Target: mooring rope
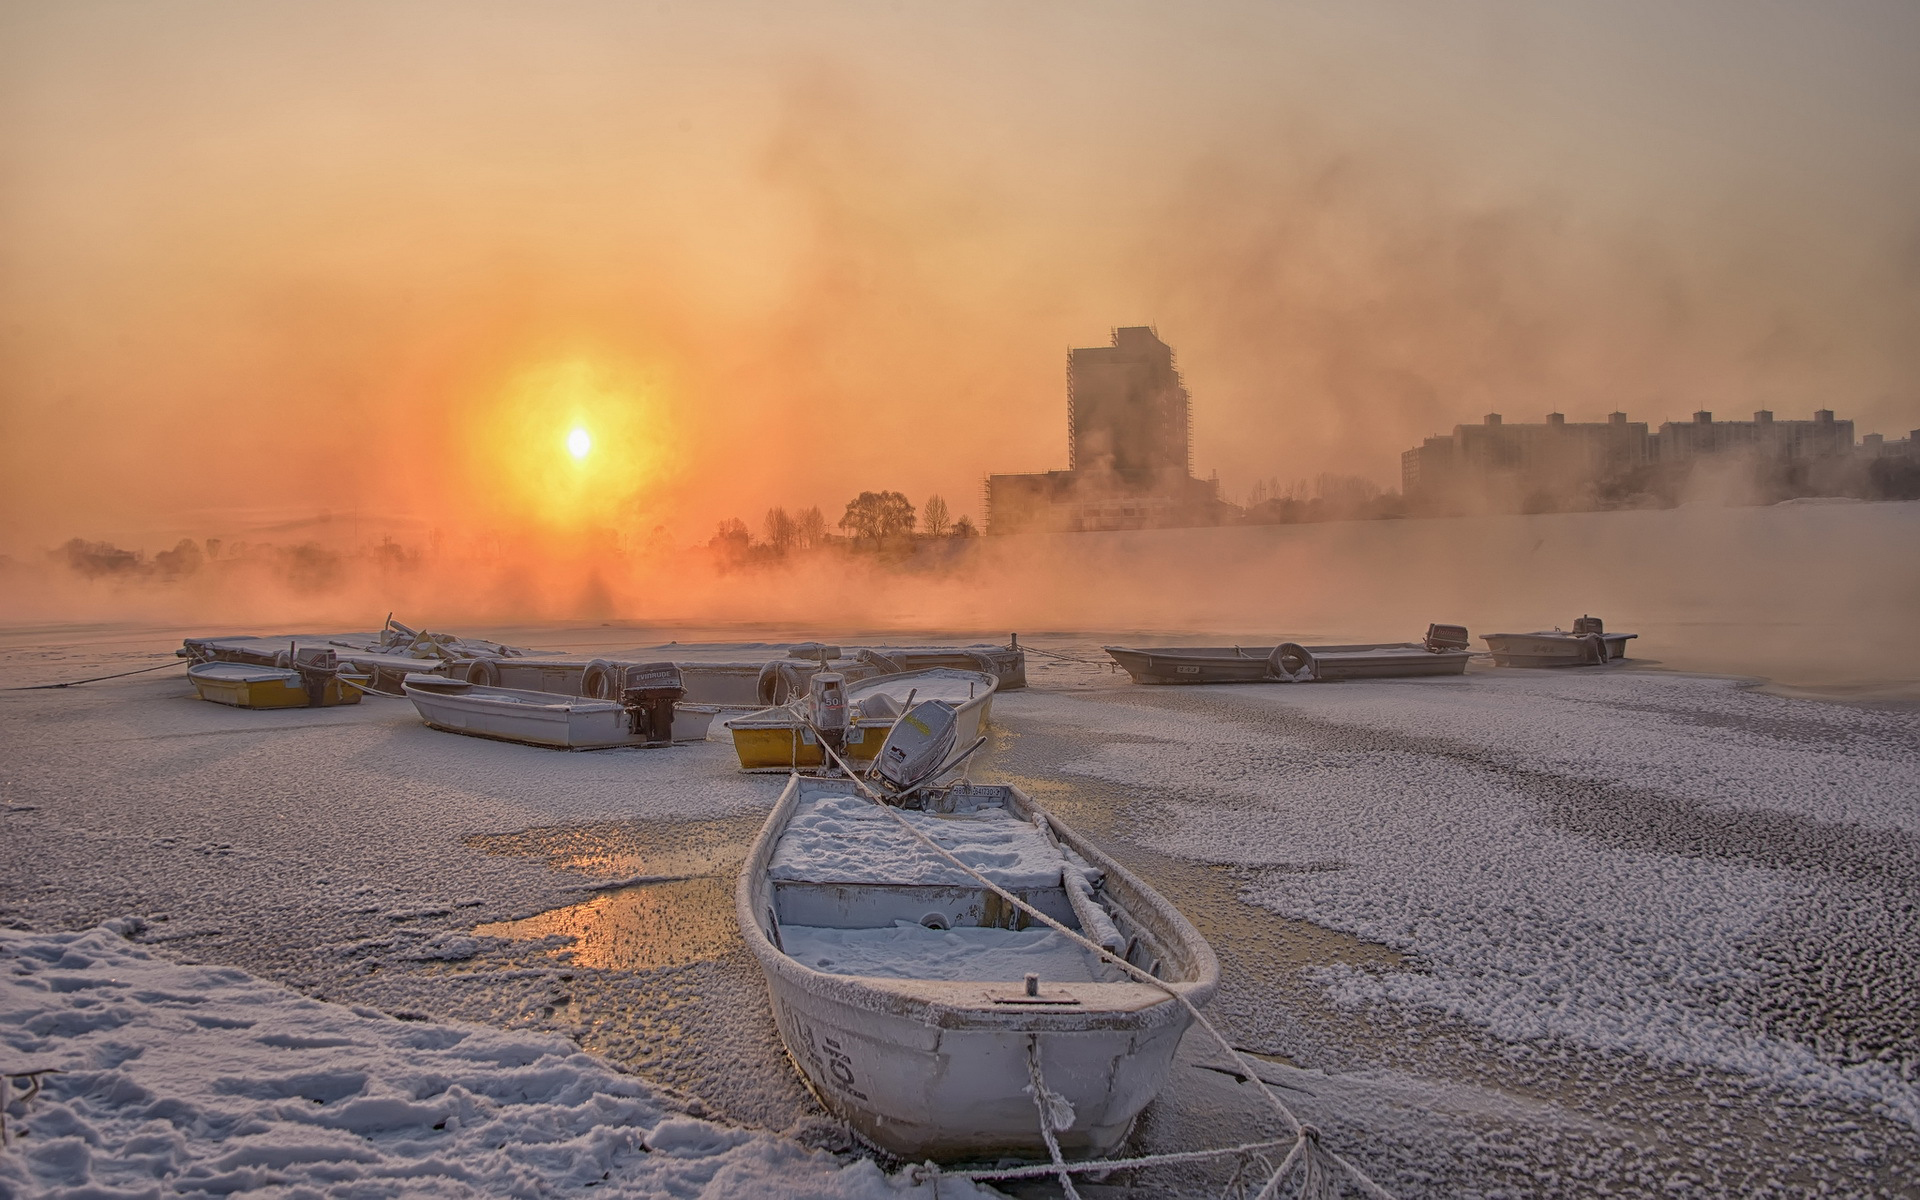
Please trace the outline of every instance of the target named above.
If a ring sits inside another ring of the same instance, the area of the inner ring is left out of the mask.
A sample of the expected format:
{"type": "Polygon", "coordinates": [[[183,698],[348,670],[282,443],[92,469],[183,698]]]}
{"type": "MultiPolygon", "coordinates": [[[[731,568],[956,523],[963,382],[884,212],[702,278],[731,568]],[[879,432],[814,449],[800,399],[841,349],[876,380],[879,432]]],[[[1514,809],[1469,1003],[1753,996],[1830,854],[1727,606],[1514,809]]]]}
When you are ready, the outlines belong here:
{"type": "MultiPolygon", "coordinates": [[[[1298,1139],[1288,1138],[1246,1143],[1230,1147],[1190,1151],[1167,1152],[1133,1157],[1068,1161],[1063,1164],[1069,1172],[1077,1174],[1200,1162],[1237,1155],[1250,1156],[1264,1151],[1298,1146],[1298,1139]]],[[[960,1178],[975,1181],[1010,1180],[1040,1178],[1057,1174],[1056,1167],[1051,1163],[1012,1167],[959,1170],[936,1170],[941,1177],[960,1178]]]]}
{"type": "Polygon", "coordinates": [[[1023,651],[1084,665],[1103,667],[1112,667],[1117,665],[1111,662],[1101,662],[1097,660],[1082,658],[1051,651],[1029,645],[1020,647],[1023,651]]]}
{"type": "Polygon", "coordinates": [[[121,678],[155,671],[188,663],[190,660],[177,658],[173,661],[142,669],[103,676],[57,683],[8,687],[0,690],[37,690],[60,689],[88,683],[121,678]]]}
{"type": "Polygon", "coordinates": [[[1101,946],[1021,899],[931,839],[857,776],[838,753],[822,737],[821,746],[859,790],[911,836],[1019,910],[1144,983],[1160,988],[1185,1009],[1193,1021],[1209,1034],[1233,1062],[1243,1068],[1295,1138],[1294,1148],[1260,1193],[1260,1200],[1271,1198],[1297,1162],[1323,1158],[1342,1168],[1368,1195],[1380,1200],[1394,1199],[1360,1169],[1318,1143],[1318,1130],[1299,1120],[1246,1059],[1179,989],[1101,946]]]}
{"type": "Polygon", "coordinates": [[[1070,1129],[1074,1112],[1066,1098],[1047,1089],[1041,1069],[1037,1034],[1030,1034],[1028,1040],[1029,1089],[1038,1112],[1042,1136],[1066,1200],[1081,1200],[1065,1162],[1055,1131],[1056,1127],[1070,1129]]]}

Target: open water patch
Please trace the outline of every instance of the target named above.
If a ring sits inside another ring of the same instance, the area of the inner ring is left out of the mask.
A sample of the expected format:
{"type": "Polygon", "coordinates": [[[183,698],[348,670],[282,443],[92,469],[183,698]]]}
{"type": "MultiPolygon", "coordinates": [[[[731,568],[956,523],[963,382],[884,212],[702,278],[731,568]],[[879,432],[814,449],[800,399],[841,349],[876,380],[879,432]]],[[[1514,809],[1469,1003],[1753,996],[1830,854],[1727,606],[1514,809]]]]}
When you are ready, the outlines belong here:
{"type": "Polygon", "coordinates": [[[464,843],[487,853],[544,858],[550,868],[608,880],[633,880],[626,885],[609,887],[586,900],[521,918],[484,923],[471,930],[475,936],[529,942],[565,939],[545,951],[591,971],[652,971],[715,960],[742,948],[732,902],[734,876],[761,821],[755,816],[698,821],[623,821],[536,828],[503,834],[471,835],[464,843]]]}
{"type": "Polygon", "coordinates": [[[741,943],[732,908],[732,882],[709,876],[630,886],[608,891],[586,902],[555,909],[527,918],[482,924],[472,929],[475,936],[531,942],[563,937],[568,942],[547,952],[568,958],[574,966],[602,970],[645,971],[717,959],[741,943]]]}

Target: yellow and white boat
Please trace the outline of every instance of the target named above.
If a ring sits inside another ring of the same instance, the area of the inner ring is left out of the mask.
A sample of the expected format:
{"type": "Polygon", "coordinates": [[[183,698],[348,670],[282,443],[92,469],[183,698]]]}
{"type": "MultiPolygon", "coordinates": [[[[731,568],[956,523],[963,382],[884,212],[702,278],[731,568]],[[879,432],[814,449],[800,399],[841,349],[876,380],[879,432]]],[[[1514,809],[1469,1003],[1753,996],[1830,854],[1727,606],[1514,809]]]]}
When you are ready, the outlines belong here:
{"type": "Polygon", "coordinates": [[[214,661],[190,665],[187,674],[201,699],[246,708],[286,708],[357,704],[362,696],[362,690],[338,673],[315,674],[315,690],[311,694],[300,670],[233,662],[214,661]]]}
{"type": "MultiPolygon", "coordinates": [[[[876,676],[845,686],[849,711],[841,755],[852,767],[871,763],[906,703],[940,699],[954,706],[958,720],[958,744],[969,744],[989,722],[991,699],[998,686],[997,676],[979,671],[937,668],[876,676]]],[[[790,704],[765,709],[726,721],[743,771],[782,771],[821,769],[827,761],[818,736],[805,717],[805,697],[790,704]]]]}

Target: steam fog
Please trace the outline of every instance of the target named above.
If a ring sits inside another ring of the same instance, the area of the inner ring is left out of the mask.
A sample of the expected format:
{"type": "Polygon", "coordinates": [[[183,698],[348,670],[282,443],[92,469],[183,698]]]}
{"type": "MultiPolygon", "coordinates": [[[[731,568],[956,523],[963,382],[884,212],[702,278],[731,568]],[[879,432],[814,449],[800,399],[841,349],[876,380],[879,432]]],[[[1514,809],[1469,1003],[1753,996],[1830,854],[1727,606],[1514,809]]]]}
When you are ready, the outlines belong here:
{"type": "Polygon", "coordinates": [[[0,141],[9,167],[0,212],[0,529],[9,619],[369,625],[391,608],[433,621],[579,620],[1412,636],[1430,619],[1536,627],[1585,612],[1702,631],[1713,620],[1890,629],[1913,603],[1912,505],[1736,509],[947,542],[911,555],[812,555],[741,572],[700,551],[720,520],[818,504],[831,522],[859,490],[938,494],[978,524],[983,474],[1065,466],[1064,351],[1147,321],[1176,349],[1194,401],[1197,472],[1218,471],[1228,498],[1333,472],[1395,489],[1401,450],[1487,411],[1682,420],[1691,409],[1841,409],[1864,434],[1920,426],[1920,147],[1913,141],[1920,18],[1910,7],[1414,6],[1383,12],[1226,5],[1188,12],[1133,5],[668,9],[415,5],[295,10],[206,2],[148,10],[85,4],[9,9],[0,38],[0,141]],[[148,566],[122,571],[59,550],[71,538],[146,551],[148,566]],[[158,563],[182,538],[222,542],[212,561],[158,563]],[[573,427],[592,432],[593,455],[571,462],[563,443],[573,427]]]}

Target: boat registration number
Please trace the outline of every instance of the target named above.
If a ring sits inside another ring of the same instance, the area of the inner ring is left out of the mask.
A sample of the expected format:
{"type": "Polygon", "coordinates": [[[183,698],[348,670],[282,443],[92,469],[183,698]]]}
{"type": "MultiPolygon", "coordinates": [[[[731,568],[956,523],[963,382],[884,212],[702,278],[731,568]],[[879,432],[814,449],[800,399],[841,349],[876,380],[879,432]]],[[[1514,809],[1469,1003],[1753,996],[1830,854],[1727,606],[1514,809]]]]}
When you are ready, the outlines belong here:
{"type": "Polygon", "coordinates": [[[867,1094],[856,1087],[851,1057],[837,1038],[818,1034],[811,1026],[797,1018],[789,1009],[789,1014],[804,1035],[808,1055],[819,1072],[838,1089],[857,1099],[868,1100],[867,1094]]]}
{"type": "Polygon", "coordinates": [[[1176,667],[1176,673],[1187,675],[1196,675],[1200,673],[1201,668],[1197,666],[1190,666],[1182,665],[1176,667]]]}

